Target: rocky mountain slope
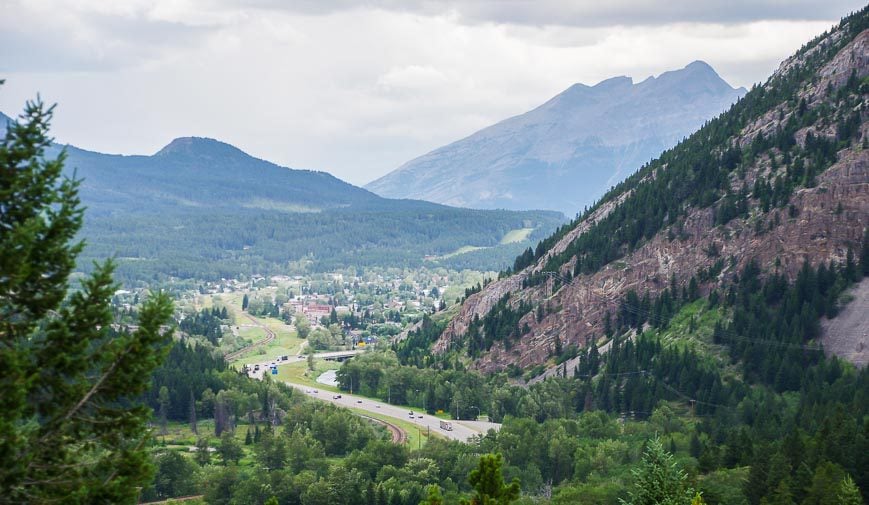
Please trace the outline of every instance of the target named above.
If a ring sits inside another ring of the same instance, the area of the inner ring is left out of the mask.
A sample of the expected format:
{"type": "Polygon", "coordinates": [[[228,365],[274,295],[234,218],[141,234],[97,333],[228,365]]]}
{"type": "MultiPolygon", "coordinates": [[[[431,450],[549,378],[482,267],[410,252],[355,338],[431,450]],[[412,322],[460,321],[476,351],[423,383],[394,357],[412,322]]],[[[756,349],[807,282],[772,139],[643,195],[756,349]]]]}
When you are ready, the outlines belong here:
{"type": "Polygon", "coordinates": [[[413,198],[472,208],[551,209],[574,215],[603,195],[605,191],[663,150],[670,147],[727,108],[746,92],[743,88],[735,89],[722,80],[708,64],[697,61],[681,69],[664,73],[635,84],[629,77],[615,77],[591,86],[576,84],[532,111],[505,120],[409,162],[383,177],[368,184],[366,188],[384,197],[413,198]]]}
{"type": "Polygon", "coordinates": [[[781,272],[793,279],[805,261],[815,265],[832,260],[844,264],[850,251],[858,250],[869,222],[869,135],[865,121],[869,107],[869,27],[866,8],[829,33],[814,40],[782,64],[764,85],[752,90],[737,105],[611,191],[598,206],[539,245],[532,258],[517,259],[517,272],[489,284],[480,292],[469,296],[434,346],[438,354],[452,348],[471,348],[483,321],[518,317],[510,335],[487,335],[495,343],[474,362],[476,368],[490,372],[514,363],[522,368],[548,362],[557,343],[584,346],[602,337],[608,314],[615,314],[628,292],[654,296],[671,286],[681,290],[693,281],[703,295],[733,279],[751,261],[757,262],[764,273],[781,272]]]}

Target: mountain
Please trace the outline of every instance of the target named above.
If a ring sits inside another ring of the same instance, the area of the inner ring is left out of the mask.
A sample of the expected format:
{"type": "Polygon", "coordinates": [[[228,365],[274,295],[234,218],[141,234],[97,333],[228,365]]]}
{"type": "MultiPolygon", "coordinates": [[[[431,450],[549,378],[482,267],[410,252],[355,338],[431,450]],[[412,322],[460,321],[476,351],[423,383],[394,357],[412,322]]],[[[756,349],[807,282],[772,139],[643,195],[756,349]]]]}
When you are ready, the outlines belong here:
{"type": "MultiPolygon", "coordinates": [[[[803,353],[770,352],[783,349],[814,351],[825,337],[817,320],[836,316],[843,287],[862,278],[855,265],[858,257],[869,274],[869,134],[866,123],[869,86],[869,7],[805,46],[787,61],[762,85],[751,90],[735,106],[610,190],[594,207],[516,259],[512,270],[468,298],[434,344],[436,354],[460,350],[474,359],[474,367],[485,371],[552,366],[567,358],[562,350],[601,346],[602,353],[620,337],[637,329],[664,330],[675,315],[682,314],[686,334],[699,313],[722,323],[687,345],[721,352],[710,343],[729,342],[733,361],[742,360],[749,378],[754,373],[782,389],[799,382],[795,375],[802,365],[781,359],[807,359],[803,353]],[[791,282],[796,290],[782,299],[791,282]],[[771,320],[778,326],[761,327],[771,320]]],[[[836,344],[855,363],[866,362],[865,332],[856,332],[836,344]]],[[[864,312],[863,320],[849,322],[850,328],[869,325],[864,312]]],[[[567,362],[563,373],[577,365],[577,360],[567,362]]]]}
{"type": "Polygon", "coordinates": [[[696,61],[681,69],[664,73],[635,84],[630,77],[615,77],[591,86],[576,84],[532,111],[505,120],[406,163],[394,171],[368,184],[366,188],[382,196],[397,198],[413,198],[472,208],[551,209],[574,215],[600,197],[611,186],[727,108],[745,94],[745,88],[731,88],[707,63],[696,61]]]}
{"type": "MultiPolygon", "coordinates": [[[[47,154],[50,158],[66,152],[65,175],[81,179],[79,195],[87,209],[81,235],[87,244],[78,261],[84,271],[94,262],[113,257],[118,265],[117,277],[126,283],[171,278],[210,280],[248,275],[372,266],[426,266],[495,270],[505,267],[519,251],[550,233],[565,217],[557,212],[487,211],[455,208],[423,201],[386,199],[322,172],[289,169],[254,157],[229,144],[206,138],[187,137],[176,139],[153,155],[120,156],[88,151],[73,146],[51,145],[47,154]]],[[[0,121],[5,130],[6,115],[0,121]]]]}
{"type": "Polygon", "coordinates": [[[110,155],[82,150],[73,146],[66,146],[67,160],[65,166],[70,176],[74,170],[83,181],[81,195],[92,213],[160,213],[176,207],[219,209],[245,208],[297,212],[312,212],[341,207],[380,205],[384,200],[367,191],[344,182],[324,172],[288,169],[251,156],[231,145],[212,139],[193,137],[177,138],[152,156],[132,156],[110,155]]]}

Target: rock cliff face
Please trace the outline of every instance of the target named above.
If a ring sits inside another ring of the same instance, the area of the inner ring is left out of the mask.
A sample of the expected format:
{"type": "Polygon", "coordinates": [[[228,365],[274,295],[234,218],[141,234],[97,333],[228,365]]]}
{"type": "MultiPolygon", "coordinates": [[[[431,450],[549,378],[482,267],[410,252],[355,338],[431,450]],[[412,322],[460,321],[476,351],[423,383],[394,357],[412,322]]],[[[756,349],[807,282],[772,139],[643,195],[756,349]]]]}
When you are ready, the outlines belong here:
{"type": "MultiPolygon", "coordinates": [[[[555,338],[582,346],[602,335],[605,313],[616,312],[617,304],[629,290],[655,295],[668,286],[673,276],[681,287],[694,275],[722,260],[723,267],[717,277],[700,286],[703,293],[735,275],[750,261],[756,261],[764,271],[781,271],[793,278],[806,259],[814,265],[832,260],[843,263],[849,247],[857,249],[869,221],[869,151],[865,148],[869,135],[865,121],[869,107],[864,83],[860,90],[859,103],[854,110],[838,111],[836,93],[851,79],[863,79],[869,72],[869,30],[861,32],[804,81],[797,95],[776,105],[746,125],[731,141],[748,150],[760,132],[769,137],[779,131],[793,114],[815,113],[820,119],[794,133],[794,141],[802,148],[810,137],[836,139],[842,124],[833,119],[855,113],[859,115],[859,132],[851,145],[839,150],[832,165],[816,177],[814,186],[795,188],[787,205],[764,210],[755,194],[748,197],[748,215],[716,226],[715,206],[689,209],[676,225],[667,227],[632,251],[591,274],[578,276],[560,288],[551,281],[523,289],[526,278],[543,269],[550,257],[563,251],[575,240],[625,201],[630,192],[620,194],[581,221],[534,264],[511,276],[492,283],[467,299],[457,317],[449,324],[434,348],[438,353],[460,343],[475,317],[483,318],[503,295],[511,292],[510,303],[515,307],[522,301],[549,309],[539,322],[534,310],[522,317],[518,326],[530,329],[507,349],[499,341],[474,364],[480,371],[497,371],[512,363],[524,368],[545,362],[551,357],[555,338]]],[[[731,173],[730,186],[733,192],[752,187],[758,176],[771,181],[788,170],[780,150],[774,147],[763,152],[739,174],[731,173]]],[[[811,49],[786,60],[771,80],[792,70],[802,68],[814,52],[838,41],[842,30],[834,31],[811,49]]],[[[576,260],[575,256],[561,266],[560,274],[568,276],[576,260]]]]}

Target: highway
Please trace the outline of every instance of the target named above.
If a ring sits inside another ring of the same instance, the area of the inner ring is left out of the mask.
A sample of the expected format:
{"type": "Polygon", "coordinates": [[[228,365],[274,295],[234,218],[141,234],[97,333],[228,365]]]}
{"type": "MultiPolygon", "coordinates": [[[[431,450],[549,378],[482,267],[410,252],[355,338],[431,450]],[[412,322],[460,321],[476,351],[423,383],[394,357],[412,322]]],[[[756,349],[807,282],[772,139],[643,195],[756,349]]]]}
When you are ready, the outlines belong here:
{"type": "MultiPolygon", "coordinates": [[[[460,421],[450,420],[453,430],[444,430],[440,428],[440,419],[423,412],[414,411],[414,417],[410,418],[408,409],[360,396],[343,393],[334,393],[330,391],[318,389],[311,386],[284,381],[287,384],[303,392],[310,397],[344,407],[357,409],[408,422],[414,425],[422,432],[431,431],[447,438],[464,442],[475,436],[487,433],[489,429],[499,430],[502,425],[498,423],[464,420],[460,421]]],[[[291,356],[287,361],[276,361],[272,360],[248,364],[251,368],[248,376],[262,380],[263,373],[267,373],[271,363],[280,366],[306,360],[297,356],[291,356]],[[260,369],[255,372],[251,369],[258,363],[260,369]]],[[[314,355],[319,359],[326,355],[354,353],[362,351],[348,351],[343,353],[325,353],[314,355]]]]}
{"type": "Polygon", "coordinates": [[[287,384],[305,392],[310,397],[345,407],[358,409],[385,416],[406,421],[413,424],[422,432],[430,431],[450,439],[464,442],[473,437],[485,433],[490,429],[500,430],[501,425],[497,423],[474,421],[450,421],[453,427],[451,431],[440,429],[440,423],[441,419],[420,411],[414,411],[414,417],[410,418],[408,409],[364,397],[343,393],[339,394],[323,390],[316,390],[308,386],[286,382],[287,384]],[[340,394],[341,398],[334,398],[340,394]]]}
{"type": "MultiPolygon", "coordinates": [[[[410,416],[407,409],[356,395],[342,393],[338,394],[304,385],[285,381],[284,382],[314,398],[348,408],[353,408],[396,419],[403,420],[416,426],[421,432],[429,430],[450,439],[464,442],[475,436],[487,433],[489,429],[500,430],[501,424],[479,421],[451,421],[452,430],[444,430],[440,428],[440,419],[422,412],[414,411],[414,417],[410,416]]],[[[260,362],[248,362],[248,376],[261,380],[271,365],[280,366],[307,360],[303,355],[288,355],[286,360],[280,360],[275,356],[260,362]],[[259,365],[259,370],[254,371],[255,365],[259,365]]],[[[314,354],[315,359],[330,360],[346,359],[365,351],[359,350],[328,352],[314,354]]],[[[256,319],[248,315],[250,320],[264,329],[267,334],[266,340],[274,339],[274,334],[256,319]]],[[[262,342],[257,342],[254,346],[260,345],[262,342]]],[[[396,436],[393,432],[393,439],[396,440],[396,436]]]]}

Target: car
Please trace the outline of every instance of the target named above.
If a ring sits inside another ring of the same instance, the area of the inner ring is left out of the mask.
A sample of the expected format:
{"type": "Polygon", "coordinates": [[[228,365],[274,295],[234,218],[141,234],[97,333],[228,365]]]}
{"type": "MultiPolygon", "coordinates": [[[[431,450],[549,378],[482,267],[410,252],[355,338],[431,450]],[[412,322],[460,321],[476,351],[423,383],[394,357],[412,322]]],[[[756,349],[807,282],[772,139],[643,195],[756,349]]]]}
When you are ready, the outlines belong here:
{"type": "Polygon", "coordinates": [[[423,417],[422,415],[418,415],[417,418],[418,419],[422,419],[423,417]]]}
{"type": "Polygon", "coordinates": [[[333,396],[333,399],[341,399],[342,397],[342,395],[338,394],[333,396]]]}
{"type": "Polygon", "coordinates": [[[362,400],[357,400],[357,403],[360,404],[362,403],[362,400]]]}
{"type": "Polygon", "coordinates": [[[380,405],[375,405],[376,408],[380,408],[380,405]]]}
{"type": "Polygon", "coordinates": [[[313,389],[312,392],[316,394],[319,393],[318,389],[313,389]]]}

